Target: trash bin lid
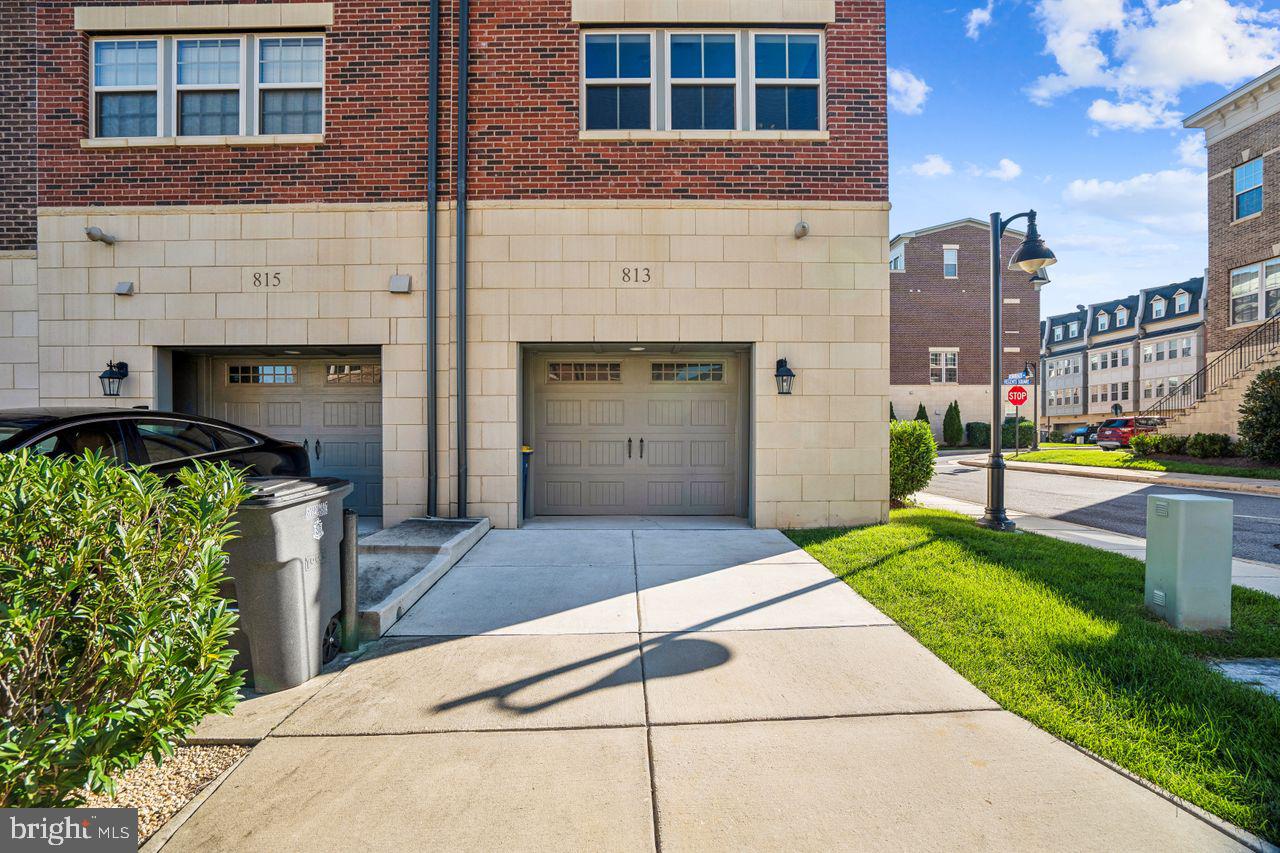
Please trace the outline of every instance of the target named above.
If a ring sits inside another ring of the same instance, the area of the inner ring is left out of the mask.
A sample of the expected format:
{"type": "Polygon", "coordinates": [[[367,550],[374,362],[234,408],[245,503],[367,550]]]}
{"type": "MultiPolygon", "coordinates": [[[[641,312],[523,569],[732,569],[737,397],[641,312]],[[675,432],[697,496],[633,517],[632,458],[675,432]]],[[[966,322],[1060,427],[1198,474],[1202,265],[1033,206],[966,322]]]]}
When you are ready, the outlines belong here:
{"type": "Polygon", "coordinates": [[[298,478],[261,477],[246,479],[253,494],[241,504],[242,508],[277,508],[307,501],[327,498],[334,492],[342,491],[343,496],[352,490],[353,484],[349,481],[332,477],[298,478]]]}

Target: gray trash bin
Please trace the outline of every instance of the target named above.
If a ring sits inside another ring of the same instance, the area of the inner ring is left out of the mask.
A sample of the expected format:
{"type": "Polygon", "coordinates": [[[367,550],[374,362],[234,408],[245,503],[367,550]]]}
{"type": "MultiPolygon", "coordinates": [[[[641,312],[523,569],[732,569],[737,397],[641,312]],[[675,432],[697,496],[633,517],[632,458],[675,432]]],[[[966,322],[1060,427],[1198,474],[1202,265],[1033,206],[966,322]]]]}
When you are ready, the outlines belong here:
{"type": "Polygon", "coordinates": [[[239,625],[230,645],[238,652],[233,668],[247,668],[249,681],[259,693],[275,692],[296,686],[320,674],[327,631],[341,610],[340,562],[343,498],[353,490],[351,482],[335,478],[253,478],[249,482],[255,494],[243,503],[237,513],[237,538],[228,543],[228,598],[233,598],[239,610],[239,625]]]}

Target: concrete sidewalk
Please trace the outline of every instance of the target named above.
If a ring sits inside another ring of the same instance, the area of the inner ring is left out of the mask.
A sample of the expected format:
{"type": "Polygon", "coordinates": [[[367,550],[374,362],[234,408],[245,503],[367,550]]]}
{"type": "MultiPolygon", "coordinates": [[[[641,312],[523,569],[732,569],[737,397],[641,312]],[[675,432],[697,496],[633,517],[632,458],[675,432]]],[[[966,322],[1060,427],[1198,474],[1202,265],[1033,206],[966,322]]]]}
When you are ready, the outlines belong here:
{"type": "MultiPolygon", "coordinates": [[[[1227,491],[1263,495],[1280,495],[1280,481],[1225,476],[1110,468],[1042,462],[1022,462],[1006,456],[1006,466],[1008,470],[1044,473],[1181,488],[1227,491]]],[[[975,468],[987,468],[985,455],[980,457],[960,459],[957,464],[975,468]]]]}
{"type": "MultiPolygon", "coordinates": [[[[1142,561],[1146,559],[1146,539],[1138,537],[1013,510],[1008,510],[1008,516],[1017,523],[1019,529],[1124,555],[1142,561]]],[[[1254,589],[1280,597],[1280,567],[1273,565],[1235,558],[1232,562],[1232,584],[1254,589]]],[[[946,510],[978,518],[983,515],[984,509],[982,505],[945,496],[924,492],[916,495],[915,501],[925,507],[946,510]]]]}
{"type": "Polygon", "coordinates": [[[297,699],[290,710],[247,716],[264,739],[171,837],[165,850],[703,851],[708,850],[1240,850],[1248,837],[1198,815],[1001,709],[777,531],[655,529],[493,530],[365,656],[297,699]]]}

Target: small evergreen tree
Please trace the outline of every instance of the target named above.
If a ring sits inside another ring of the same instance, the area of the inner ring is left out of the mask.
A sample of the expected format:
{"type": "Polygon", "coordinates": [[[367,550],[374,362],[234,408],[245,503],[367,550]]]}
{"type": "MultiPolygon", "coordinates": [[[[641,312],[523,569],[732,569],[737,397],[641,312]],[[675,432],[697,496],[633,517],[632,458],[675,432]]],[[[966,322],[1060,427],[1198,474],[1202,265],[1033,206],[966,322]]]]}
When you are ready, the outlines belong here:
{"type": "Polygon", "coordinates": [[[892,402],[891,401],[889,409],[889,418],[892,423],[897,420],[894,410],[892,402]]]}
{"type": "Polygon", "coordinates": [[[919,406],[916,414],[914,420],[929,424],[930,420],[926,408],[922,402],[919,406]]]}
{"type": "Polygon", "coordinates": [[[954,401],[948,408],[945,415],[943,425],[943,437],[946,444],[952,447],[960,445],[964,439],[964,430],[958,401],[954,401]]]}

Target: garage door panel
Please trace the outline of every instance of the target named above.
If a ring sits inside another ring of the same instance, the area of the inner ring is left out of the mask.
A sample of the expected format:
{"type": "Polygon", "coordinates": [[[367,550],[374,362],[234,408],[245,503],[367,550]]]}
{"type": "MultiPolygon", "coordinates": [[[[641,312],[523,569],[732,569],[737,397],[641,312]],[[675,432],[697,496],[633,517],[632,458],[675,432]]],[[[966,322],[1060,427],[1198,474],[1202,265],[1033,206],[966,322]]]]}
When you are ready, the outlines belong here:
{"type": "Polygon", "coordinates": [[[259,403],[253,402],[228,402],[224,404],[222,413],[218,415],[223,420],[250,428],[257,428],[262,427],[259,403]]]}
{"type": "Polygon", "coordinates": [[[545,404],[545,411],[543,425],[548,427],[567,426],[580,426],[582,422],[581,411],[581,401],[573,398],[568,400],[547,400],[545,404]]]}
{"type": "Polygon", "coordinates": [[[729,453],[729,442],[725,440],[703,440],[690,441],[690,464],[696,468],[723,467],[731,457],[729,453]]]}
{"type": "Polygon", "coordinates": [[[543,446],[547,465],[552,468],[579,468],[582,463],[582,442],[575,440],[548,440],[543,446]]]}
{"type": "Polygon", "coordinates": [[[588,484],[588,506],[598,511],[620,510],[626,507],[626,481],[614,480],[612,481],[593,481],[588,484]]]}
{"type": "Polygon", "coordinates": [[[671,467],[682,468],[685,463],[685,440],[651,440],[647,443],[646,454],[646,461],[649,468],[667,468],[671,467]]]}
{"type": "Polygon", "coordinates": [[[651,427],[679,427],[685,424],[685,413],[688,406],[688,401],[677,399],[675,400],[648,400],[647,425],[651,427]]]}
{"type": "Polygon", "coordinates": [[[325,401],[323,408],[323,425],[327,427],[358,427],[363,425],[364,405],[360,402],[335,402],[325,401]]]}
{"type": "Polygon", "coordinates": [[[620,399],[593,399],[588,401],[587,407],[588,411],[588,424],[592,426],[615,426],[620,427],[625,425],[625,402],[620,399]]]}
{"type": "Polygon", "coordinates": [[[589,442],[589,465],[594,468],[617,468],[626,464],[626,441],[622,439],[589,442]]]}
{"type": "Polygon", "coordinates": [[[266,427],[299,427],[302,423],[302,404],[298,402],[274,402],[266,404],[266,427]]]}
{"type": "Polygon", "coordinates": [[[700,510],[707,509],[727,510],[727,508],[731,485],[727,480],[722,479],[718,480],[695,480],[690,483],[690,503],[692,508],[700,510]]]}
{"type": "Polygon", "coordinates": [[[691,400],[691,410],[690,425],[696,427],[725,427],[728,422],[728,402],[720,398],[719,400],[691,400]]]}

